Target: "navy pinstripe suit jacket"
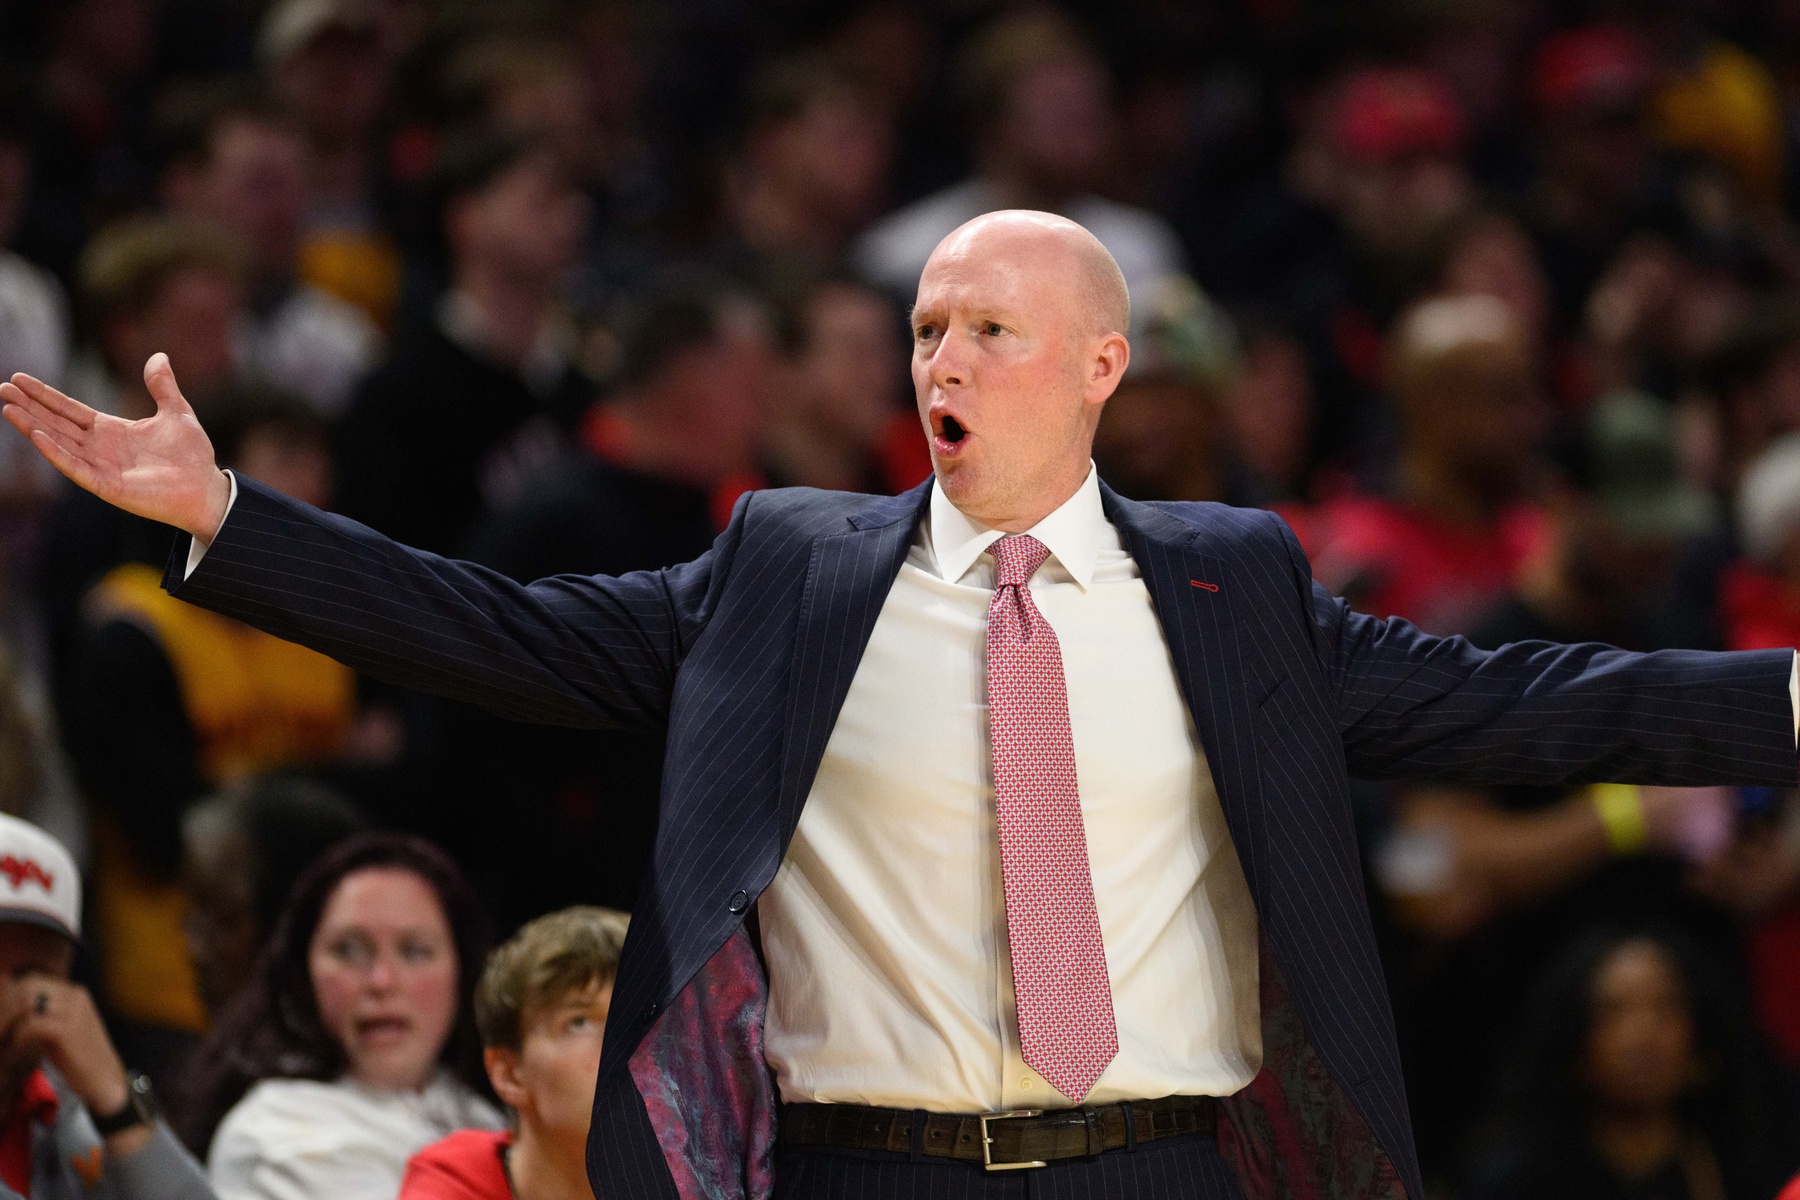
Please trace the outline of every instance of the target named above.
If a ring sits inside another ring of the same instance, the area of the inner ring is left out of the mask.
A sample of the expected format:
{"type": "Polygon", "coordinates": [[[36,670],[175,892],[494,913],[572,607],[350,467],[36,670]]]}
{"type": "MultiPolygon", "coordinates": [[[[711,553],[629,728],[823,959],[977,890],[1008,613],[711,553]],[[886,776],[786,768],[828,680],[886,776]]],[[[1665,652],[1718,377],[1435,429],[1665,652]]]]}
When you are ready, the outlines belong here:
{"type": "MultiPolygon", "coordinates": [[[[298,504],[244,479],[233,512],[193,576],[181,579],[187,541],[177,544],[166,584],[178,596],[317,649],[386,680],[484,705],[510,719],[666,731],[668,751],[657,840],[619,972],[597,1088],[588,1160],[597,1195],[691,1199],[766,1196],[776,1105],[759,1043],[766,982],[745,919],[779,864],[866,642],[922,514],[930,483],[893,499],[794,489],[747,495],[710,553],[690,564],[618,577],[559,577],[523,586],[481,568],[410,550],[352,522],[298,504]]],[[[1203,504],[1138,504],[1103,489],[1104,506],[1145,576],[1255,901],[1263,946],[1265,1071],[1227,1106],[1220,1141],[1250,1196],[1421,1196],[1389,1007],[1365,902],[1347,790],[1349,774],[1493,785],[1598,781],[1794,785],[1797,761],[1787,688],[1790,652],[1632,654],[1597,645],[1516,644],[1492,653],[1355,613],[1315,585],[1292,531],[1269,513],[1203,504]]]]}

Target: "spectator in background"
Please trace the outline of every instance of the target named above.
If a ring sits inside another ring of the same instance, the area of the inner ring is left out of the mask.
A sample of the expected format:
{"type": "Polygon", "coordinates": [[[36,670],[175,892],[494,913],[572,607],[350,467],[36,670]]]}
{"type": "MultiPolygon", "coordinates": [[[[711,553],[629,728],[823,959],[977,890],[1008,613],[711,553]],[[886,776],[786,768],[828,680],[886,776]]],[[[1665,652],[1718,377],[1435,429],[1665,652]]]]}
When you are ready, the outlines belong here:
{"type": "Polygon", "coordinates": [[[1667,406],[1651,396],[1627,391],[1603,396],[1581,420],[1578,429],[1551,446],[1556,478],[1547,491],[1547,551],[1527,562],[1511,595],[1480,627],[1484,646],[1524,640],[1572,642],[1599,641],[1633,649],[1652,649],[1667,644],[1658,627],[1676,553],[1690,540],[1710,533],[1719,522],[1715,499],[1684,479],[1676,421],[1667,406]]]}
{"type": "Polygon", "coordinates": [[[718,253],[722,264],[762,283],[831,269],[839,263],[851,239],[875,214],[884,193],[893,140],[859,83],[829,59],[805,58],[781,61],[763,70],[750,84],[741,139],[724,182],[725,242],[718,253]]]}
{"type": "Polygon", "coordinates": [[[1605,1200],[1651,1196],[1673,1200],[1753,1200],[1773,1194],[1790,1163],[1792,1144],[1742,1002],[1715,962],[1701,958],[1684,939],[1660,933],[1599,930],[1575,945],[1542,984],[1528,1034],[1520,1044],[1506,1113],[1507,1132],[1469,1192],[1477,1200],[1605,1200]]]}
{"type": "Polygon", "coordinates": [[[21,235],[30,255],[62,278],[72,277],[85,244],[95,230],[150,201],[153,188],[150,126],[150,71],[155,57],[157,4],[152,0],[71,0],[41,8],[43,44],[37,66],[37,88],[41,107],[33,190],[21,235]]]}
{"type": "Polygon", "coordinates": [[[488,961],[476,993],[476,1012],[490,1082],[511,1113],[510,1131],[470,1130],[454,1134],[414,1155],[400,1189],[400,1200],[593,1200],[584,1162],[604,1028],[629,917],[620,911],[578,906],[533,920],[500,947],[488,961]]]}
{"type": "Polygon", "coordinates": [[[85,871],[90,859],[88,814],[59,740],[46,686],[13,644],[0,639],[0,813],[25,818],[58,840],[85,871]]]}
{"type": "Polygon", "coordinates": [[[182,820],[182,884],[187,897],[184,932],[201,999],[209,1015],[216,1016],[252,981],[257,957],[272,934],[281,908],[299,875],[333,845],[367,828],[367,822],[353,805],[329,788],[293,774],[269,774],[236,783],[192,806],[182,820]]]}
{"type": "MultiPolygon", "coordinates": [[[[1777,799],[1734,844],[1716,877],[1705,881],[1726,901],[1754,919],[1748,943],[1758,1016],[1788,1072],[1800,1073],[1800,935],[1800,847],[1793,836],[1796,798],[1791,794],[1777,799]]],[[[1738,540],[1748,557],[1727,567],[1722,580],[1720,624],[1727,649],[1747,649],[1800,643],[1784,639],[1800,633],[1800,433],[1791,433],[1774,442],[1748,465],[1738,490],[1736,509],[1738,540]]]]}
{"type": "Polygon", "coordinates": [[[400,261],[379,203],[383,170],[379,139],[389,97],[392,66],[380,24],[382,6],[374,0],[283,0],[267,9],[256,47],[275,97],[298,119],[309,149],[308,193],[297,262],[303,279],[361,308],[378,327],[388,328],[400,290],[400,261]]]}
{"type": "MultiPolygon", "coordinates": [[[[705,552],[723,529],[740,494],[757,484],[756,458],[776,363],[769,319],[760,304],[720,279],[679,274],[657,283],[622,321],[622,362],[616,390],[586,424],[579,452],[532,482],[513,503],[486,520],[474,539],[471,558],[523,582],[563,573],[616,573],[674,565],[705,552]]],[[[507,722],[461,705],[448,710],[446,738],[465,832],[453,837],[480,846],[487,876],[476,879],[504,913],[523,917],[591,898],[621,907],[632,902],[653,835],[662,768],[663,738],[632,733],[572,731],[507,722]],[[488,812],[494,795],[507,795],[514,817],[496,827],[488,812]]]]}
{"type": "Polygon", "coordinates": [[[1380,437],[1384,415],[1379,400],[1386,357],[1383,332],[1416,293],[1419,273],[1444,225],[1469,206],[1476,190],[1465,163],[1467,123],[1450,84],[1431,71],[1403,66],[1356,69],[1322,82],[1304,104],[1295,141],[1278,180],[1252,190],[1223,231],[1211,228],[1189,232],[1201,250],[1224,299],[1265,309],[1299,337],[1311,360],[1319,394],[1318,429],[1323,446],[1349,467],[1380,437]]]}
{"type": "Polygon", "coordinates": [[[1487,295],[1502,300],[1511,308],[1531,341],[1551,395],[1563,410],[1579,409],[1592,402],[1595,384],[1576,331],[1558,328],[1548,279],[1529,231],[1511,212],[1477,203],[1438,224],[1427,244],[1419,292],[1426,295],[1487,295]]]}
{"type": "Polygon", "coordinates": [[[1508,305],[1535,346],[1542,350],[1550,341],[1552,313],[1548,281],[1526,229],[1515,217],[1500,209],[1475,204],[1436,225],[1435,244],[1428,250],[1425,290],[1428,294],[1494,296],[1508,305]]]}
{"type": "MultiPolygon", "coordinates": [[[[266,771],[326,763],[338,755],[350,734],[356,711],[355,679],[350,670],[326,657],[173,599],[162,590],[163,566],[127,562],[104,574],[83,602],[83,633],[64,696],[70,752],[95,810],[94,910],[102,980],[109,1011],[132,1028],[140,1056],[175,1062],[207,1022],[182,927],[188,898],[180,884],[181,822],[188,807],[207,790],[266,771]]],[[[329,471],[324,427],[303,401],[247,388],[213,396],[204,415],[219,460],[309,504],[328,502],[329,471]]]]}
{"type": "Polygon", "coordinates": [[[224,384],[235,373],[232,338],[241,321],[250,266],[248,249],[231,233],[203,223],[181,218],[141,217],[122,222],[95,235],[82,255],[78,277],[82,321],[90,344],[71,366],[71,385],[93,390],[102,411],[131,419],[152,414],[155,406],[141,378],[144,351],[162,350],[198,377],[197,392],[202,395],[224,384]]]}
{"type": "Polygon", "coordinates": [[[1311,492],[1309,479],[1317,441],[1318,401],[1310,363],[1303,345],[1291,330],[1263,314],[1251,313],[1237,321],[1241,345],[1235,384],[1227,395],[1226,412],[1230,438],[1237,448],[1247,496],[1255,496],[1264,505],[1279,505],[1307,499],[1311,492]]]}
{"type": "Polygon", "coordinates": [[[915,408],[909,401],[908,352],[901,316],[883,293],[847,274],[829,274],[790,290],[783,306],[785,363],[760,444],[772,486],[804,486],[876,493],[899,493],[923,481],[932,467],[915,408]]]}
{"type": "MultiPolygon", "coordinates": [[[[1632,788],[1606,785],[1591,788],[1409,789],[1394,798],[1395,833],[1376,851],[1376,878],[1395,906],[1395,918],[1420,946],[1397,974],[1397,996],[1407,1032],[1405,1055],[1421,1151],[1438,1163],[1451,1157],[1474,1125],[1517,1026],[1527,990],[1574,932],[1599,920],[1655,917],[1704,937],[1726,958],[1737,939],[1729,917],[1689,893],[1683,879],[1693,864],[1715,862],[1727,846],[1738,801],[1727,789],[1632,788]]],[[[1622,392],[1602,399],[1578,428],[1553,446],[1557,469],[1546,496],[1547,545],[1526,561],[1514,587],[1467,636],[1484,650],[1520,642],[1607,642],[1637,651],[1670,646],[1662,615],[1677,551],[1685,541],[1709,528],[1716,512],[1711,497],[1681,478],[1673,422],[1665,406],[1646,396],[1622,392]]]]}
{"type": "Polygon", "coordinates": [[[0,83],[0,349],[0,370],[9,375],[18,371],[38,375],[31,363],[48,373],[39,377],[56,386],[61,384],[71,348],[68,307],[60,283],[47,271],[8,249],[23,217],[32,182],[32,162],[35,146],[32,108],[24,91],[10,83],[0,83]]]}
{"type": "Polygon", "coordinates": [[[756,452],[768,416],[776,359],[770,316],[762,304],[734,285],[708,274],[677,272],[646,288],[644,298],[621,319],[621,363],[615,390],[582,423],[580,452],[534,480],[483,525],[473,544],[473,558],[524,582],[565,572],[614,573],[673,565],[709,548],[743,492],[760,483],[756,452]]]}
{"type": "Polygon", "coordinates": [[[1667,72],[1651,103],[1657,135],[1664,146],[1714,163],[1729,179],[1738,204],[1765,221],[1779,211],[1786,166],[1782,111],[1777,84],[1769,67],[1739,47],[1698,27],[1696,21],[1679,46],[1673,71],[1667,72]]]}
{"type": "Polygon", "coordinates": [[[1748,559],[1728,567],[1721,586],[1721,621],[1728,649],[1763,648],[1781,644],[1790,633],[1800,633],[1800,433],[1790,433],[1775,441],[1749,463],[1738,490],[1736,508],[1737,537],[1748,559]]]}
{"type": "Polygon", "coordinates": [[[1704,379],[1714,404],[1719,438],[1717,484],[1727,495],[1734,493],[1745,469],[1776,441],[1800,430],[1800,300],[1779,294],[1768,297],[1742,316],[1705,365],[1704,379]]]}
{"type": "Polygon", "coordinates": [[[488,920],[453,861],[429,843],[405,835],[369,833],[343,841],[305,871],[288,898],[250,988],[222,1015],[196,1058],[182,1132],[190,1145],[206,1152],[211,1180],[220,1200],[391,1200],[412,1154],[460,1128],[501,1128],[502,1117],[486,1099],[471,1000],[477,972],[489,949],[488,920]]]}
{"type": "Polygon", "coordinates": [[[988,211],[1017,208],[1057,212],[1081,224],[1097,237],[1118,262],[1132,295],[1144,295],[1159,278],[1185,269],[1176,233],[1158,215],[1097,196],[1106,181],[1114,122],[1111,87],[1105,67],[1077,29],[1051,9],[1002,16],[974,37],[959,64],[964,116],[972,132],[977,169],[973,177],[886,216],[859,239],[853,256],[865,277],[910,302],[927,258],[940,240],[963,223],[988,211]]]}
{"type": "Polygon", "coordinates": [[[1102,476],[1124,494],[1142,500],[1218,501],[1237,500],[1246,481],[1240,478],[1226,407],[1240,367],[1240,349],[1231,320],[1184,277],[1170,277],[1132,304],[1131,357],[1125,377],[1105,406],[1095,438],[1094,457],[1102,476]]]}
{"type": "Polygon", "coordinates": [[[542,141],[553,148],[594,209],[587,244],[569,287],[571,299],[581,316],[595,317],[654,269],[658,253],[652,228],[658,207],[670,199],[642,159],[645,152],[635,129],[634,92],[641,71],[619,31],[623,9],[588,8],[570,37],[507,32],[473,41],[452,56],[444,71],[444,88],[452,108],[525,138],[542,141]]]}
{"type": "MultiPolygon", "coordinates": [[[[1800,431],[1800,302],[1779,292],[1764,297],[1742,313],[1695,372],[1694,408],[1703,418],[1694,424],[1685,451],[1691,473],[1711,486],[1728,503],[1735,504],[1747,468],[1784,437],[1800,431]]],[[[1741,633],[1744,621],[1760,621],[1759,613],[1773,614],[1779,629],[1783,604],[1773,603],[1757,571],[1743,565],[1742,520],[1722,523],[1712,536],[1695,543],[1684,556],[1678,574],[1674,610],[1685,619],[1684,645],[1720,646],[1741,633]]]]}
{"type": "Polygon", "coordinates": [[[1543,544],[1542,514],[1522,501],[1523,475],[1546,430],[1548,410],[1541,395],[1530,337],[1510,308],[1491,296],[1428,299],[1404,313],[1397,323],[1390,359],[1390,388],[1401,431],[1390,495],[1350,496],[1325,503],[1300,529],[1320,581],[1364,611],[1381,616],[1402,616],[1434,634],[1466,632],[1507,592],[1519,567],[1543,544]]]}
{"type": "MultiPolygon", "coordinates": [[[[155,407],[140,376],[147,356],[161,349],[198,376],[192,395],[200,398],[226,385],[233,376],[232,335],[242,317],[245,257],[237,242],[221,231],[167,218],[142,218],[111,227],[95,236],[82,256],[79,304],[90,344],[70,367],[70,387],[95,396],[99,407],[120,416],[147,416],[155,407]]],[[[80,489],[64,488],[50,519],[39,576],[42,608],[49,625],[50,660],[59,682],[71,664],[81,600],[102,575],[125,562],[163,566],[174,536],[170,529],[98,503],[80,489]]]]}
{"type": "Polygon", "coordinates": [[[592,386],[571,361],[575,340],[558,292],[582,244],[588,206],[551,148],[504,133],[478,129],[448,142],[438,169],[442,230],[450,257],[451,283],[431,321],[398,337],[389,362],[362,385],[338,432],[339,510],[433,552],[453,553],[461,547],[480,514],[515,495],[523,481],[560,454],[565,437],[594,398],[592,386]]]}
{"type": "Polygon", "coordinates": [[[1635,33],[1621,26],[1596,24],[1556,32],[1538,46],[1527,65],[1526,88],[1538,121],[1538,174],[1526,199],[1526,214],[1551,282],[1560,324],[1573,330],[1581,325],[1584,303],[1605,269],[1634,231],[1671,229],[1677,217],[1649,124],[1648,105],[1657,67],[1648,45],[1635,33]]]}
{"type": "Polygon", "coordinates": [[[7,1034],[0,1057],[0,1182],[7,1195],[39,1200],[213,1200],[204,1173],[153,1110],[147,1079],[129,1076],[86,989],[68,978],[80,936],[80,876],[67,850],[44,831],[11,816],[0,816],[0,859],[17,868],[0,875],[0,1022],[7,1034]]]}
{"type": "MultiPolygon", "coordinates": [[[[19,226],[30,188],[33,151],[32,110],[22,88],[0,81],[0,376],[20,371],[35,375],[34,363],[51,374],[41,377],[61,385],[71,349],[68,306],[61,286],[49,272],[7,248],[19,226]]],[[[48,506],[60,489],[58,479],[19,451],[28,448],[15,445],[0,451],[0,617],[16,625],[21,605],[29,603],[24,588],[32,561],[38,553],[48,506]]]]}
{"type": "Polygon", "coordinates": [[[233,337],[239,368],[308,399],[326,417],[336,416],[348,401],[352,388],[376,362],[381,336],[363,311],[297,277],[308,173],[307,149],[298,126],[270,103],[249,92],[223,90],[197,98],[171,137],[170,156],[162,177],[162,194],[171,211],[196,220],[213,222],[237,235],[250,252],[249,311],[233,337]]]}

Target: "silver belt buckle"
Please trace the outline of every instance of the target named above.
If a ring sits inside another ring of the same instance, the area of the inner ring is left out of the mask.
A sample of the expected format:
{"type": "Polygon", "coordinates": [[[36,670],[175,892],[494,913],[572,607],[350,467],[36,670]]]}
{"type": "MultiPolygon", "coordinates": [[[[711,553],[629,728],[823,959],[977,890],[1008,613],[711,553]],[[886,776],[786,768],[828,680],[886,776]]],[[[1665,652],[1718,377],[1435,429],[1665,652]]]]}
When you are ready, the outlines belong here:
{"type": "Polygon", "coordinates": [[[997,1171],[1045,1167],[1049,1164],[1045,1161],[1027,1161],[1007,1163],[995,1163],[991,1157],[992,1140],[988,1126],[990,1121],[1008,1119],[1036,1117],[1042,1115],[1044,1109],[1018,1109],[980,1114],[978,1118],[982,1142],[983,1166],[988,1171],[997,1171]]]}

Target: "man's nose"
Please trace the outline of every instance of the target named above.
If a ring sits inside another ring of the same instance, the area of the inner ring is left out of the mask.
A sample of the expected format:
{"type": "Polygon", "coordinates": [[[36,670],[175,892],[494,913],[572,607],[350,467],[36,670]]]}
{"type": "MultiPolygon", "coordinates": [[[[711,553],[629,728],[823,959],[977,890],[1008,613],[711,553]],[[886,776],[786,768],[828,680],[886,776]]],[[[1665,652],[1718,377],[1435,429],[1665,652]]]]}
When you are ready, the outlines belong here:
{"type": "Polygon", "coordinates": [[[930,360],[930,375],[933,385],[940,389],[968,386],[972,380],[972,360],[970,339],[965,335],[953,332],[945,334],[930,360]]]}

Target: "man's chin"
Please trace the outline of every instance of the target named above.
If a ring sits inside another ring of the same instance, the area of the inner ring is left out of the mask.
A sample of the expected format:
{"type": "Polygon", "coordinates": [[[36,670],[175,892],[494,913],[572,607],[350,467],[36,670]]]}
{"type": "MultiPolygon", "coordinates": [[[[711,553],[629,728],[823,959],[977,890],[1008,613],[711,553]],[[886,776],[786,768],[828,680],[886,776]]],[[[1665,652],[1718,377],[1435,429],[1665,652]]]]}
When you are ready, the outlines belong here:
{"type": "Polygon", "coordinates": [[[979,475],[968,460],[958,458],[944,459],[933,456],[937,485],[948,499],[960,509],[976,501],[979,490],[979,475]]]}

